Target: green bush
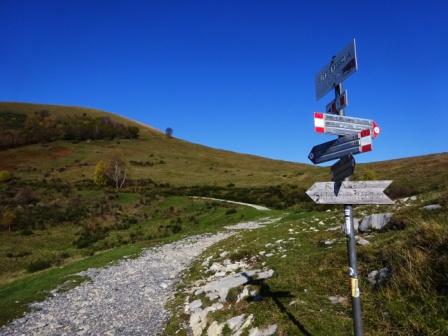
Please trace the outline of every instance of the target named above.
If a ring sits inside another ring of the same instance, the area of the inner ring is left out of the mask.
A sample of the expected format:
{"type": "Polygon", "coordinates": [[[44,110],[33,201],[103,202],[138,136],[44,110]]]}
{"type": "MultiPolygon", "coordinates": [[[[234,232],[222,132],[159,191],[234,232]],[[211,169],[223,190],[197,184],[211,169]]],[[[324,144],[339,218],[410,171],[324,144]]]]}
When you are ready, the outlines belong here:
{"type": "Polygon", "coordinates": [[[237,210],[235,208],[231,208],[229,209],[224,213],[227,215],[233,214],[237,213],[237,210]]]}
{"type": "Polygon", "coordinates": [[[0,183],[6,182],[12,179],[12,175],[9,171],[5,170],[1,170],[0,173],[0,183]]]}
{"type": "Polygon", "coordinates": [[[99,230],[92,232],[93,231],[84,230],[80,235],[74,242],[74,245],[78,248],[85,248],[89,247],[95,243],[96,242],[105,238],[107,233],[103,230],[99,230]]]}
{"type": "Polygon", "coordinates": [[[51,267],[51,261],[45,259],[41,259],[30,263],[26,268],[28,272],[33,273],[31,272],[36,272],[51,267]]]}

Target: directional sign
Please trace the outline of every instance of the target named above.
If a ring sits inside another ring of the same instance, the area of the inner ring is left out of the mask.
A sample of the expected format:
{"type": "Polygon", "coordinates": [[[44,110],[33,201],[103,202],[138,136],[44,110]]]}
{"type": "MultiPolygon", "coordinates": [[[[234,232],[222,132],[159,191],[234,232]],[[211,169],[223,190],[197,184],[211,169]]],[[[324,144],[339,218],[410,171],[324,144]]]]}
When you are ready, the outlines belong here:
{"type": "Polygon", "coordinates": [[[332,181],[337,182],[341,182],[346,178],[352,175],[353,175],[355,168],[356,163],[352,155],[349,155],[342,158],[331,167],[332,181]]]}
{"type": "Polygon", "coordinates": [[[380,128],[373,120],[349,117],[323,113],[319,112],[314,112],[314,123],[315,131],[319,133],[325,133],[339,135],[344,135],[355,134],[365,129],[370,129],[374,137],[378,136],[380,132],[380,128]]]}
{"type": "Polygon", "coordinates": [[[347,155],[352,154],[352,155],[370,151],[372,150],[372,139],[370,130],[367,129],[355,134],[346,135],[339,138],[313,147],[308,157],[314,164],[317,164],[341,158],[347,155]]]}
{"type": "Polygon", "coordinates": [[[334,182],[315,182],[312,187],[307,190],[306,193],[316,204],[349,204],[353,205],[358,204],[392,204],[394,203],[388,196],[384,194],[384,190],[393,182],[389,180],[377,181],[343,181],[337,193],[335,189],[336,186],[334,182]]]}
{"type": "Polygon", "coordinates": [[[340,95],[335,99],[328,104],[326,106],[326,112],[332,114],[338,114],[339,110],[344,109],[348,104],[347,91],[344,90],[341,95],[340,95]]]}
{"type": "Polygon", "coordinates": [[[321,69],[315,76],[315,82],[316,100],[320,99],[338,84],[342,82],[352,74],[357,71],[357,65],[356,52],[355,39],[351,43],[336,55],[332,59],[330,63],[321,69]]]}

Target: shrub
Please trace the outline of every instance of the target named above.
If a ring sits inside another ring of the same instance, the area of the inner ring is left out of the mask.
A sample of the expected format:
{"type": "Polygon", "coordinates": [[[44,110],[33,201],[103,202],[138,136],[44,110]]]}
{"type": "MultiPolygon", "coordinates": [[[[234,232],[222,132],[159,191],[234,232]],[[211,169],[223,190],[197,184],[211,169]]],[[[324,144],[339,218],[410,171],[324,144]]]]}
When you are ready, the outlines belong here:
{"type": "Polygon", "coordinates": [[[0,173],[0,183],[6,182],[12,179],[12,175],[9,171],[5,170],[1,170],[0,173]]]}
{"type": "Polygon", "coordinates": [[[107,166],[106,162],[102,161],[99,161],[96,165],[94,171],[93,177],[93,181],[96,185],[103,186],[107,184],[107,166]]]}
{"type": "Polygon", "coordinates": [[[92,245],[96,242],[100,240],[105,238],[106,234],[104,230],[99,230],[92,232],[93,231],[84,230],[80,235],[74,242],[74,245],[78,248],[84,248],[88,247],[92,245]]]}
{"type": "Polygon", "coordinates": [[[45,259],[41,259],[30,263],[26,268],[28,272],[33,273],[31,272],[36,272],[51,267],[51,261],[45,259]]]}
{"type": "Polygon", "coordinates": [[[233,214],[237,213],[237,210],[235,208],[231,208],[229,209],[224,213],[227,215],[233,214]]]}
{"type": "Polygon", "coordinates": [[[17,221],[17,217],[14,211],[10,209],[6,209],[3,213],[1,217],[1,226],[8,229],[8,231],[11,231],[13,226],[15,225],[17,221]]]}
{"type": "Polygon", "coordinates": [[[14,198],[14,200],[18,203],[23,205],[28,204],[34,203],[38,201],[38,198],[33,190],[29,187],[23,187],[18,190],[14,198]]]}

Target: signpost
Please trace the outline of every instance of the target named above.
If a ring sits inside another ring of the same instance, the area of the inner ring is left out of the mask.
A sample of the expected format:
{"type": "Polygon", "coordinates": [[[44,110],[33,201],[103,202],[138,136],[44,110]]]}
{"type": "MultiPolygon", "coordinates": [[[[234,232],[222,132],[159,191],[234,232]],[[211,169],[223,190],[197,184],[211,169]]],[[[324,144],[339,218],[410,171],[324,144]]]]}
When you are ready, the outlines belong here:
{"type": "Polygon", "coordinates": [[[308,157],[314,164],[321,163],[341,158],[349,155],[353,155],[373,150],[372,149],[372,138],[370,130],[368,129],[351,135],[342,136],[336,139],[313,147],[308,157]]]}
{"type": "Polygon", "coordinates": [[[349,204],[356,205],[383,204],[392,204],[394,203],[388,196],[384,194],[384,190],[393,182],[388,180],[384,181],[378,180],[380,181],[343,181],[337,192],[336,191],[336,182],[316,182],[306,191],[307,195],[317,204],[349,204]]]}
{"type": "Polygon", "coordinates": [[[343,181],[346,178],[350,177],[354,172],[356,164],[354,159],[352,155],[347,155],[342,158],[335,163],[331,168],[332,181],[339,183],[343,181]]]}
{"type": "Polygon", "coordinates": [[[352,205],[363,204],[393,204],[393,201],[384,194],[384,190],[389,186],[392,181],[349,181],[349,177],[355,172],[355,161],[352,155],[372,151],[372,138],[377,136],[380,130],[377,124],[371,120],[344,116],[344,108],[348,106],[347,94],[342,87],[342,82],[358,70],[356,54],[355,39],[336,55],[332,57],[331,61],[316,74],[315,81],[316,100],[320,99],[334,88],[335,92],[335,99],[326,106],[326,113],[315,113],[315,130],[320,133],[327,133],[337,135],[337,139],[318,145],[313,147],[308,158],[315,164],[326,162],[339,159],[331,168],[333,182],[317,182],[305,193],[318,204],[344,204],[344,218],[347,241],[349,272],[351,287],[353,322],[355,336],[362,336],[363,334],[356,251],[356,244],[353,220],[352,205]]]}
{"type": "Polygon", "coordinates": [[[339,98],[332,101],[328,104],[326,106],[326,112],[329,113],[334,114],[338,114],[338,112],[340,109],[344,109],[348,104],[347,92],[344,90],[342,94],[339,97],[339,98]]]}
{"type": "Polygon", "coordinates": [[[317,100],[321,98],[343,81],[358,70],[356,55],[355,39],[354,40],[336,55],[332,57],[331,61],[318,72],[315,79],[316,97],[317,100]]]}
{"type": "Polygon", "coordinates": [[[374,137],[378,136],[380,132],[380,129],[376,122],[372,120],[350,117],[346,117],[338,115],[328,114],[323,113],[319,112],[314,112],[314,119],[315,131],[319,133],[325,133],[337,135],[345,135],[357,133],[365,129],[370,129],[374,137]]]}

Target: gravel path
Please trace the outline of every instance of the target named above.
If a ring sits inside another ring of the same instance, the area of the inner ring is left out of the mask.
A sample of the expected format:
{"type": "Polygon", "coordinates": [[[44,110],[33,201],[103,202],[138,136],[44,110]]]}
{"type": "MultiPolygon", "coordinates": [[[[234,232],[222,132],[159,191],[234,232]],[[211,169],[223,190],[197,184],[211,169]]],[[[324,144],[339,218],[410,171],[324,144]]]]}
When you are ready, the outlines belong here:
{"type": "Polygon", "coordinates": [[[215,243],[231,236],[241,229],[254,229],[274,221],[265,219],[255,222],[249,222],[226,227],[229,231],[206,235],[192,236],[176,242],[145,250],[138,258],[124,260],[113,266],[97,269],[90,269],[81,273],[92,279],[66,292],[53,296],[42,302],[33,304],[35,310],[1,328],[0,335],[160,335],[168,318],[168,313],[163,307],[174,291],[181,274],[203,251],[215,243]]]}
{"type": "Polygon", "coordinates": [[[197,198],[201,199],[217,201],[229,203],[246,206],[254,208],[261,211],[266,211],[270,210],[270,209],[264,206],[253,204],[240,202],[222,199],[213,198],[209,197],[196,196],[192,196],[193,198],[197,198]]]}

